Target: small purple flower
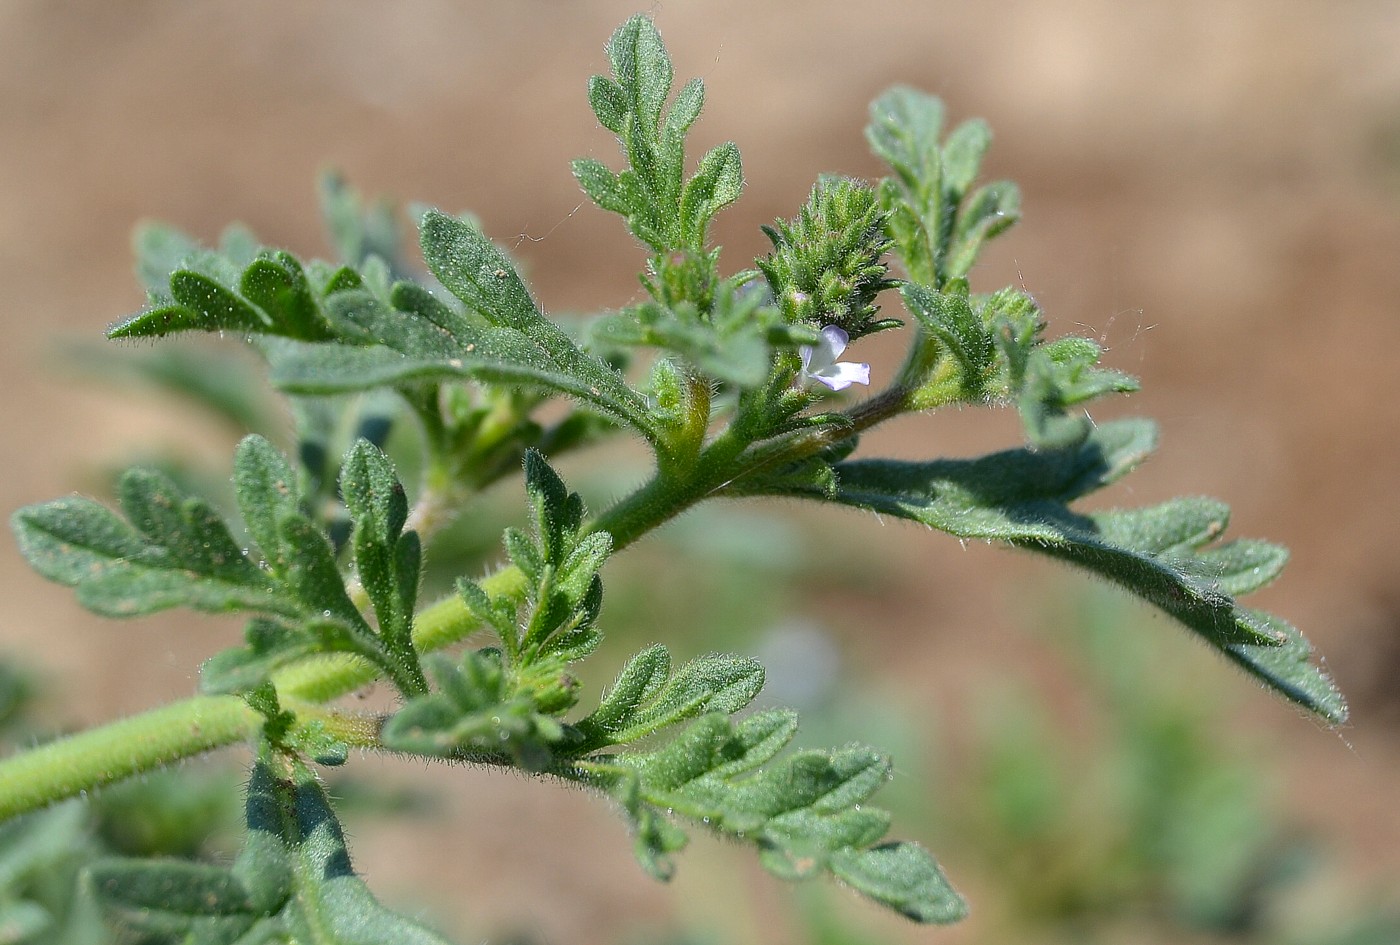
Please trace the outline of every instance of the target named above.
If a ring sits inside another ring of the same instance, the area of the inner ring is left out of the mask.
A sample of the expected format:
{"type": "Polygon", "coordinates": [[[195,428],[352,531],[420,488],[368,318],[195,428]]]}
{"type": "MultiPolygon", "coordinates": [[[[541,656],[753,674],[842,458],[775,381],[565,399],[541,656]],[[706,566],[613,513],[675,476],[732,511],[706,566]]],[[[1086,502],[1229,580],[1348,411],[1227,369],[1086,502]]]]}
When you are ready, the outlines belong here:
{"type": "Polygon", "coordinates": [[[821,342],[814,346],[802,346],[799,350],[802,362],[801,378],[814,380],[834,391],[840,391],[855,383],[869,386],[870,365],[866,363],[840,362],[836,360],[844,351],[849,341],[849,335],[837,325],[828,325],[821,330],[821,342]]]}

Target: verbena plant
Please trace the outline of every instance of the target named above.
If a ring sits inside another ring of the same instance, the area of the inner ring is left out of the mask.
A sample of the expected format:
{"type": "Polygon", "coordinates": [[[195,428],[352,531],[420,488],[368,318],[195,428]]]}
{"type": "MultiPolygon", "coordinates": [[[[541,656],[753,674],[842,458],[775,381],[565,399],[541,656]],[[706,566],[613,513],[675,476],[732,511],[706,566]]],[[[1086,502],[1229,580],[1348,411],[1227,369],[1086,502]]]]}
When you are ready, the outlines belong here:
{"type": "MultiPolygon", "coordinates": [[[[891,774],[890,759],[865,745],[785,753],[799,720],[783,708],[745,712],[763,688],[764,668],[744,655],[712,654],[676,667],[660,643],[633,655],[601,694],[583,692],[575,668],[597,648],[607,559],[699,502],[784,496],[855,508],[1043,553],[1107,578],[1171,615],[1263,683],[1334,725],[1346,719],[1344,701],[1291,625],[1235,601],[1278,575],[1287,553],[1259,540],[1218,541],[1228,517],[1221,502],[1190,497],[1143,509],[1079,512],[1072,504],[1133,470],[1155,447],[1155,427],[1144,419],[1092,424],[1083,405],[1137,387],[1133,378],[1098,366],[1100,348],[1083,337],[1048,338],[1035,300],[1014,288],[974,294],[967,279],[983,245],[1019,219],[1015,185],[974,183],[991,134],[980,120],[943,132],[940,102],[902,87],[873,103],[866,137],[891,174],[875,183],[823,176],[795,218],[764,228],[774,248],[751,268],[726,275],[709,237],[711,219],[741,194],[740,151],[730,142],[705,153],[690,174],[684,143],[705,99],[699,79],[673,93],[673,66],[651,21],[633,17],[608,43],[612,74],[590,79],[589,104],[623,149],[623,170],[580,158],[573,174],[595,204],[619,215],[645,251],[641,298],[572,331],[545,317],[511,261],[471,219],[428,210],[419,229],[428,278],[400,256],[393,219],[332,182],[324,196],[339,262],[303,261],[232,230],[219,250],[205,250],[171,228],[147,228],[137,243],[150,306],[108,331],[115,340],[197,331],[241,335],[264,360],[296,418],[292,456],[258,435],[243,439],[232,460],[238,524],[157,471],[135,468],[120,477],[117,511],[78,496],[18,510],[12,524],[28,562],[100,615],[129,618],[175,607],[249,615],[245,643],[205,662],[198,696],[18,753],[0,762],[0,817],[8,818],[226,745],[254,746],[242,851],[230,867],[173,859],[99,859],[86,869],[86,889],[114,924],[146,942],[443,942],[436,933],[379,905],[352,869],[341,829],[315,770],[368,750],[515,769],[587,788],[610,799],[628,823],[641,867],[664,880],[694,827],[753,846],[765,868],[788,880],[825,874],[919,923],[954,922],[966,907],[923,846],[885,839],[890,816],[867,802],[891,774]],[[862,432],[899,415],[968,405],[1013,405],[1023,418],[1027,444],[976,459],[852,459],[862,432]],[[504,531],[504,562],[486,578],[458,580],[454,596],[419,605],[425,547],[474,495],[523,469],[528,505],[524,526],[504,531]],[[654,455],[654,474],[610,506],[591,513],[550,464],[560,454],[628,435],[654,455]],[[386,391],[417,424],[421,475],[411,498],[386,452],[386,391]],[[896,329],[909,339],[903,365],[887,379],[842,354],[870,334],[896,329]],[[394,711],[375,715],[336,700],[376,680],[398,691],[394,711]],[[838,396],[858,384],[873,388],[867,397],[838,396]],[[486,633],[489,645],[448,649],[486,633]],[[899,299],[903,320],[880,310],[899,299]]],[[[27,903],[0,888],[0,906],[23,911],[27,903]]]]}

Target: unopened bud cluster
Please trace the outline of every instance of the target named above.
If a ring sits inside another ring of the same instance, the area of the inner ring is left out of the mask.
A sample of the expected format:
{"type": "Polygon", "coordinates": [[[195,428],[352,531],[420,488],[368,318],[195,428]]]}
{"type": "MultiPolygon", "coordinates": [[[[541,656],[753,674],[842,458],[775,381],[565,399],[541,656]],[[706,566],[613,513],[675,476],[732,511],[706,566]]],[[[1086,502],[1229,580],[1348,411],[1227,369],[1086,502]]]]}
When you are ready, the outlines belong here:
{"type": "Polygon", "coordinates": [[[852,339],[901,324],[895,319],[877,319],[876,295],[893,285],[883,256],[892,244],[885,231],[885,215],[873,190],[847,178],[827,177],[819,180],[797,218],[762,227],[775,248],[769,256],[757,261],[786,320],[820,327],[834,324],[852,339]]]}

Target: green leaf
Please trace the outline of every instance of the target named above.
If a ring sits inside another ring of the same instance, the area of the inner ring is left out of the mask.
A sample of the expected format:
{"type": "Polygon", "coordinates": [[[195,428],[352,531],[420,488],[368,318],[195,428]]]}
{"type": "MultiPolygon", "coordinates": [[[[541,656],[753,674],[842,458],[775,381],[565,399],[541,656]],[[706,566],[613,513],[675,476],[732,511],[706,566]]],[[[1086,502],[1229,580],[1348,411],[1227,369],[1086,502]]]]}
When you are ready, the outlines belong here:
{"type": "Polygon", "coordinates": [[[618,136],[629,167],[615,174],[596,160],[585,158],[574,161],[573,171],[584,191],[603,209],[623,215],[632,234],[657,254],[643,280],[656,299],[669,304],[685,298],[705,310],[707,302],[693,293],[673,297],[659,288],[681,270],[694,269],[703,274],[692,282],[704,287],[720,281],[714,262],[706,250],[708,225],[715,213],[737,199],[743,184],[740,156],[734,143],[725,143],[706,154],[693,177],[685,181],[685,139],[704,105],[704,82],[693,78],[683,87],[667,111],[664,107],[675,77],[671,60],[651,19],[638,14],[617,30],[607,46],[614,77],[594,76],[589,85],[589,101],[600,122],[618,136]]]}
{"type": "Polygon", "coordinates": [[[939,341],[957,364],[960,374],[960,385],[963,398],[974,402],[984,398],[995,367],[996,345],[992,334],[965,294],[941,293],[916,283],[905,283],[900,286],[900,292],[910,312],[915,315],[921,327],[939,341]]]}
{"type": "Polygon", "coordinates": [[[977,177],[982,161],[991,143],[992,133],[987,124],[980,119],[973,119],[960,125],[949,134],[942,150],[943,178],[944,192],[955,202],[960,201],[977,177]]]}
{"type": "Polygon", "coordinates": [[[680,206],[681,238],[687,245],[702,246],[706,245],[708,224],[718,211],[739,198],[743,183],[742,163],[737,146],[730,141],[710,151],[704,156],[694,176],[684,184],[680,206]]]}
{"type": "Polygon", "coordinates": [[[633,742],[679,722],[710,712],[735,713],[754,699],[764,684],[764,669],[756,660],[718,653],[696,658],[671,676],[669,654],[659,643],[633,657],[623,669],[614,685],[595,712],[578,724],[586,751],[633,742]]]}
{"type": "Polygon", "coordinates": [[[933,289],[942,289],[950,279],[964,278],[972,267],[983,244],[1019,220],[1019,194],[1014,185],[1004,182],[988,185],[967,197],[991,139],[990,131],[980,119],[967,122],[955,129],[940,147],[944,110],[940,100],[909,88],[894,87],[872,103],[866,135],[873,151],[889,165],[895,174],[880,186],[881,202],[887,212],[887,228],[912,280],[933,289]]]}
{"type": "Polygon", "coordinates": [[[885,92],[869,106],[870,121],[865,133],[873,151],[894,170],[909,193],[937,193],[942,161],[939,143],[944,115],[943,103],[936,98],[907,87],[895,87],[885,92]]]}
{"type": "Polygon", "coordinates": [[[282,453],[263,437],[252,435],[242,439],[235,452],[233,479],[240,514],[250,536],[262,551],[268,568],[277,577],[285,576],[287,557],[281,546],[279,522],[282,518],[299,514],[301,498],[298,492],[295,473],[282,453]]]}
{"type": "Polygon", "coordinates": [[[555,325],[539,313],[512,264],[476,226],[432,210],[423,218],[422,242],[425,259],[442,284],[494,326],[512,332],[462,339],[463,366],[468,361],[492,360],[499,364],[519,363],[523,371],[543,380],[563,374],[562,388],[600,406],[644,433],[650,426],[645,402],[612,367],[582,351],[555,325]],[[473,346],[483,347],[480,355],[473,346]]]}
{"type": "MultiPolygon", "coordinates": [[[[762,293],[741,291],[727,283],[714,292],[712,309],[702,318],[693,304],[685,303],[672,307],[649,301],[593,322],[590,326],[590,340],[603,347],[626,346],[650,346],[670,351],[714,380],[744,388],[756,387],[768,378],[772,365],[771,334],[787,330],[777,309],[766,305],[762,293]]],[[[666,396],[657,390],[658,377],[654,372],[651,382],[655,413],[665,414],[669,420],[683,419],[684,409],[678,413],[663,408],[659,401],[666,396]]],[[[660,366],[669,362],[659,361],[655,370],[668,370],[660,366]]],[[[672,398],[667,407],[680,403],[672,398]]]]}
{"type": "Polygon", "coordinates": [[[964,278],[972,269],[984,244],[1004,232],[1020,220],[1020,189],[1010,181],[998,181],[979,188],[959,211],[946,257],[945,272],[949,278],[964,278]]]}
{"type": "Polygon", "coordinates": [[[267,330],[271,322],[266,315],[211,278],[196,272],[181,270],[170,276],[170,291],[178,304],[160,306],[133,316],[109,329],[108,338],[159,337],[171,333],[194,330],[251,333],[267,330]]]}
{"type": "Polygon", "coordinates": [[[376,612],[380,636],[401,668],[395,678],[412,679],[412,692],[426,691],[411,635],[421,573],[421,546],[416,532],[402,533],[408,514],[407,497],[387,455],[363,438],[354,444],[342,465],[341,493],[355,527],[352,538],[356,568],[361,582],[376,612]]]}
{"type": "Polygon", "coordinates": [[[430,664],[437,691],[412,698],[384,724],[380,734],[381,743],[390,749],[439,758],[508,764],[532,771],[545,770],[554,761],[556,748],[569,737],[567,728],[556,718],[557,712],[573,703],[570,697],[560,705],[546,705],[548,694],[526,687],[515,689],[496,650],[480,650],[466,653],[459,664],[442,657],[433,657],[430,664]]]}
{"type": "Polygon", "coordinates": [[[292,941],[314,945],[447,945],[446,941],[428,929],[381,906],[352,869],[343,833],[323,790],[310,771],[298,763],[290,778],[277,777],[264,758],[257,763],[248,788],[246,842],[232,868],[164,860],[103,860],[93,866],[91,883],[124,932],[141,934],[143,941],[197,942],[201,945],[250,945],[292,941]]]}
{"type": "Polygon", "coordinates": [[[1055,557],[1111,580],[1177,619],[1256,677],[1333,724],[1346,720],[1345,701],[1325,673],[1307,660],[1310,650],[1297,632],[1279,619],[1239,606],[1231,592],[1260,586],[1283,565],[1277,549],[1259,542],[1207,548],[1224,530],[1229,512],[1223,504],[1207,499],[1179,499],[1146,509],[1078,513],[1067,503],[1118,478],[1145,458],[1155,444],[1155,429],[1146,421],[1121,421],[1097,427],[1078,447],[1050,451],[1012,450],[972,460],[947,460],[921,463],[874,460],[839,463],[837,501],[875,512],[913,520],[963,538],[997,540],[1055,557]]]}
{"type": "Polygon", "coordinates": [[[249,611],[295,616],[301,608],[239,549],[222,521],[204,501],[183,495],[165,476],[138,468],[123,475],[119,488],[121,503],[131,525],[92,500],[74,497],[19,509],[11,520],[23,555],[41,575],[76,589],[79,603],[99,614],[116,617],[143,615],[181,605],[210,613],[249,611]]]}
{"type": "Polygon", "coordinates": [[[797,880],[829,872],[878,902],[920,922],[950,922],[962,917],[966,909],[928,853],[914,844],[878,844],[889,827],[889,814],[864,803],[889,778],[890,760],[869,748],[854,745],[828,752],[804,751],[773,761],[797,729],[794,715],[782,712],[761,713],[736,724],[720,711],[700,716],[676,739],[655,751],[585,760],[576,765],[586,782],[613,795],[634,825],[639,860],[657,878],[668,879],[672,868],[667,856],[684,845],[686,838],[668,819],[676,817],[701,824],[720,835],[755,845],[765,868],[784,879],[797,880]]]}
{"type": "Polygon", "coordinates": [[[595,75],[590,78],[588,89],[588,98],[595,115],[603,126],[618,135],[622,135],[628,108],[626,95],[620,85],[603,76],[595,75]]]}
{"type": "Polygon", "coordinates": [[[355,652],[385,670],[402,690],[411,692],[421,688],[403,659],[374,634],[348,595],[331,546],[325,534],[308,520],[299,516],[285,516],[279,520],[279,539],[285,558],[282,564],[285,586],[302,605],[303,613],[311,618],[303,621],[304,629],[313,636],[322,650],[355,652]]]}
{"type": "Polygon", "coordinates": [[[245,630],[246,645],[225,650],[205,661],[200,668],[200,691],[209,694],[220,694],[244,692],[255,688],[268,679],[274,671],[291,662],[314,653],[319,649],[316,639],[305,633],[265,618],[254,618],[245,630]]]}
{"type": "Polygon", "coordinates": [[[966,905],[949,885],[933,857],[920,845],[904,842],[889,842],[863,850],[843,849],[832,856],[830,867],[833,875],[861,893],[919,923],[946,924],[961,920],[967,913],[966,905]]]}
{"type": "MultiPolygon", "coordinates": [[[[607,52],[628,112],[644,122],[647,129],[656,129],[660,122],[661,112],[673,82],[673,66],[660,36],[649,17],[635,15],[616,30],[607,44],[607,52]]],[[[606,127],[611,127],[607,121],[602,121],[606,127]]]]}
{"type": "Polygon", "coordinates": [[[631,211],[631,205],[617,175],[601,162],[590,158],[579,158],[572,161],[572,173],[588,197],[604,210],[625,215],[631,211]]]}
{"type": "Polygon", "coordinates": [[[305,340],[324,340],[334,337],[308,283],[304,272],[298,261],[288,253],[273,250],[252,263],[244,270],[240,283],[240,290],[243,297],[264,312],[280,330],[276,333],[305,340]]]}
{"type": "Polygon", "coordinates": [[[285,927],[294,940],[321,945],[447,945],[446,941],[425,927],[379,905],[361,879],[353,872],[343,833],[322,787],[308,770],[302,767],[295,776],[294,793],[284,791],[282,803],[285,814],[295,818],[295,839],[283,837],[293,854],[292,878],[295,892],[283,912],[285,927]]]}

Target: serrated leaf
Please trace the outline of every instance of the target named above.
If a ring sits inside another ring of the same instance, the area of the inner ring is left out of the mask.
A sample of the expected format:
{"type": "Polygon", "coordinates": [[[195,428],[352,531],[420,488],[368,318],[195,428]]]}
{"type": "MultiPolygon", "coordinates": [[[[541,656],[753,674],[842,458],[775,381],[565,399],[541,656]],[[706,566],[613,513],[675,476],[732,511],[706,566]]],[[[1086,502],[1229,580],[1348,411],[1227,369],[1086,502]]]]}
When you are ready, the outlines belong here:
{"type": "Polygon", "coordinates": [[[425,259],[434,273],[447,289],[493,324],[516,329],[524,333],[546,350],[556,346],[562,350],[572,345],[558,328],[543,318],[511,262],[484,234],[479,227],[435,210],[429,210],[421,224],[421,240],[425,259]]]}
{"type": "Polygon", "coordinates": [[[949,278],[964,277],[969,273],[985,243],[1008,229],[1020,220],[1020,189],[1011,181],[999,181],[984,186],[973,193],[959,213],[955,223],[952,239],[945,261],[945,272],[949,278]]]}
{"type": "Polygon", "coordinates": [[[596,75],[590,78],[588,89],[589,102],[595,115],[603,126],[618,135],[622,134],[627,111],[627,97],[621,86],[604,76],[596,75]]]}
{"type": "Polygon", "coordinates": [[[253,611],[294,616],[300,608],[242,553],[213,511],[202,501],[184,496],[170,481],[150,471],[134,470],[122,478],[122,502],[135,527],[92,500],[74,497],[18,510],[11,520],[23,555],[42,576],[74,588],[81,604],[99,614],[116,617],[143,615],[181,605],[207,612],[253,611]]]}
{"type": "Polygon", "coordinates": [[[732,203],[739,197],[743,183],[742,163],[737,146],[730,141],[710,151],[704,156],[695,174],[684,186],[680,203],[681,239],[691,246],[705,246],[708,223],[717,212],[732,203]]]}
{"type": "Polygon", "coordinates": [[[411,683],[412,692],[425,690],[412,640],[412,629],[421,572],[421,546],[416,532],[402,533],[408,514],[407,496],[386,454],[362,438],[353,445],[342,466],[341,493],[354,525],[352,540],[358,576],[375,610],[382,640],[399,665],[398,681],[411,683]]]}
{"type": "Polygon", "coordinates": [[[647,129],[657,128],[665,101],[669,94],[673,78],[673,66],[658,32],[648,16],[635,15],[614,32],[607,45],[607,51],[617,83],[625,98],[629,112],[645,121],[647,129]]]}
{"type": "Polygon", "coordinates": [[[638,707],[656,697],[670,676],[671,664],[668,650],[662,644],[655,644],[629,658],[613,684],[606,692],[598,707],[580,727],[603,732],[615,731],[624,728],[629,720],[635,717],[638,707]]]}
{"type": "Polygon", "coordinates": [[[960,294],[942,293],[916,283],[903,283],[899,288],[906,305],[922,327],[938,339],[958,364],[964,396],[972,401],[983,397],[993,369],[996,349],[994,338],[966,296],[960,294]]]}
{"type": "Polygon", "coordinates": [[[243,272],[239,288],[243,297],[267,315],[280,334],[304,340],[328,340],[332,334],[307,282],[305,274],[297,260],[288,253],[274,251],[251,263],[243,272]]]}
{"type": "Polygon", "coordinates": [[[282,517],[300,514],[300,501],[295,474],[285,456],[263,437],[251,435],[241,440],[235,452],[233,479],[240,514],[249,535],[262,551],[268,566],[278,577],[285,573],[286,558],[282,550],[278,522],[282,517]]]}
{"type": "Polygon", "coordinates": [[[574,176],[588,197],[602,209],[626,216],[632,212],[633,208],[627,197],[616,174],[601,162],[590,158],[581,158],[573,160],[572,171],[574,176]]]}
{"type": "Polygon", "coordinates": [[[961,920],[967,913],[966,903],[949,884],[931,854],[919,845],[906,842],[891,842],[865,850],[845,849],[832,856],[831,870],[834,876],[870,898],[894,909],[912,920],[923,923],[946,924],[961,920]]]}
{"type": "Polygon", "coordinates": [[[942,149],[943,176],[942,181],[944,190],[955,202],[960,200],[977,177],[982,160],[990,146],[992,135],[989,126],[980,119],[972,119],[961,124],[950,133],[942,149]]]}
{"type": "Polygon", "coordinates": [[[866,135],[873,151],[888,163],[896,176],[881,183],[879,190],[881,205],[887,212],[886,227],[913,282],[941,290],[949,280],[966,277],[985,242],[1011,226],[1019,217],[1019,194],[1013,185],[1004,182],[981,188],[964,202],[990,141],[990,131],[980,119],[967,122],[956,128],[940,146],[944,107],[938,99],[909,88],[893,88],[872,103],[866,135]]]}
{"type": "Polygon", "coordinates": [[[571,493],[543,455],[533,450],[527,450],[523,461],[527,496],[532,514],[535,537],[542,552],[543,562],[557,565],[562,563],[572,544],[577,539],[584,512],[582,501],[576,493],[571,493]]]}
{"type": "Polygon", "coordinates": [[[170,293],[176,304],[159,307],[133,316],[109,329],[108,338],[157,337],[176,332],[193,330],[250,333],[266,331],[271,323],[267,316],[235,293],[208,276],[188,270],[180,270],[169,276],[170,293]]]}
{"type": "Polygon", "coordinates": [[[682,721],[710,712],[734,713],[756,698],[764,683],[764,669],[756,660],[718,653],[696,658],[671,675],[669,655],[663,647],[656,645],[635,656],[626,666],[597,711],[577,724],[587,751],[633,742],[682,721]]]}
{"type": "Polygon", "coordinates": [[[283,515],[278,522],[279,545],[285,557],[276,565],[283,573],[285,584],[307,610],[369,633],[358,610],[348,597],[343,579],[336,564],[334,552],[324,533],[301,515],[283,515]]]}
{"type": "Polygon", "coordinates": [[[907,87],[896,87],[887,91],[871,103],[869,110],[870,122],[866,129],[866,136],[874,152],[893,169],[910,192],[917,192],[938,179],[940,164],[939,138],[941,134],[944,114],[943,105],[938,99],[907,87]]]}
{"type": "Polygon", "coordinates": [[[668,110],[660,131],[660,137],[674,148],[679,149],[686,135],[702,110],[705,99],[705,91],[703,81],[698,78],[693,78],[684,85],[668,110]]]}
{"type": "Polygon", "coordinates": [[[1209,499],[1183,499],[1146,509],[1082,514],[1070,509],[1068,502],[1117,478],[1146,456],[1153,443],[1152,426],[1140,421],[1122,421],[1097,427],[1078,447],[1055,451],[1012,450],[972,460],[947,460],[922,463],[870,460],[838,464],[838,502],[923,523],[958,537],[997,540],[1055,557],[1109,579],[1171,615],[1271,687],[1335,724],[1346,719],[1345,701],[1322,669],[1307,662],[1306,644],[1283,622],[1240,606],[1230,594],[1235,587],[1257,587],[1282,564],[1262,550],[1244,552],[1237,563],[1231,553],[1199,553],[1225,529],[1227,508],[1209,499]],[[1262,570],[1246,578],[1240,568],[1262,570]]]}
{"type": "Polygon", "coordinates": [[[764,867],[780,877],[796,881],[829,871],[872,899],[921,922],[948,922],[960,917],[966,908],[927,852],[913,844],[877,844],[889,828],[889,814],[864,803],[888,778],[890,760],[863,746],[850,746],[830,752],[806,751],[769,763],[795,732],[795,718],[789,713],[763,713],[735,726],[722,711],[701,716],[669,744],[645,754],[628,754],[578,763],[585,780],[615,797],[634,826],[639,859],[649,872],[665,880],[672,872],[668,855],[684,845],[685,837],[666,823],[671,816],[697,822],[722,835],[755,845],[764,867]]]}
{"type": "Polygon", "coordinates": [[[544,706],[544,694],[527,689],[513,690],[497,650],[481,650],[466,653],[458,665],[443,657],[430,659],[430,670],[438,690],[412,698],[384,724],[379,740],[388,748],[438,758],[508,761],[527,770],[543,770],[553,759],[555,746],[564,741],[569,733],[554,715],[573,703],[567,700],[559,706],[544,706]]]}
{"type": "Polygon", "coordinates": [[[514,267],[477,227],[436,211],[430,211],[423,220],[421,237],[426,262],[446,288],[495,326],[513,331],[536,349],[532,354],[518,341],[508,345],[506,333],[487,334],[475,339],[465,339],[462,361],[478,361],[494,353],[497,364],[518,363],[542,379],[560,375],[568,379],[560,387],[602,407],[646,434],[650,427],[646,404],[613,368],[579,349],[566,334],[539,312],[514,267]],[[470,345],[496,349],[471,357],[476,351],[470,345]]]}

